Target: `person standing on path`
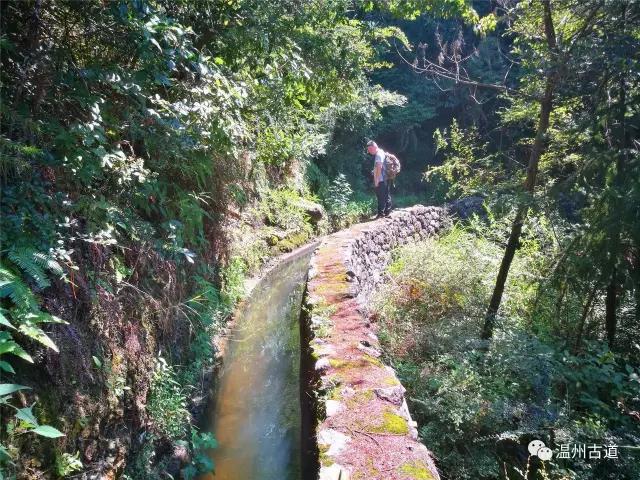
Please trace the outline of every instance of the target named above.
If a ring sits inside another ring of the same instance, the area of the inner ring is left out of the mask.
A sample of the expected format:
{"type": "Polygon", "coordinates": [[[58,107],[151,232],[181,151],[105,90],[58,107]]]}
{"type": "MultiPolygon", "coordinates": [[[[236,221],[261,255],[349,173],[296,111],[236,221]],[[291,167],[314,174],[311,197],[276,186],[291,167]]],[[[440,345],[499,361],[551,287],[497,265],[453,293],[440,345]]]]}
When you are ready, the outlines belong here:
{"type": "Polygon", "coordinates": [[[392,205],[390,190],[390,182],[388,181],[385,162],[387,154],[373,141],[369,141],[367,144],[367,152],[374,157],[374,167],[373,171],[374,183],[377,199],[377,214],[376,218],[380,218],[384,216],[388,216],[391,211],[392,205]]]}

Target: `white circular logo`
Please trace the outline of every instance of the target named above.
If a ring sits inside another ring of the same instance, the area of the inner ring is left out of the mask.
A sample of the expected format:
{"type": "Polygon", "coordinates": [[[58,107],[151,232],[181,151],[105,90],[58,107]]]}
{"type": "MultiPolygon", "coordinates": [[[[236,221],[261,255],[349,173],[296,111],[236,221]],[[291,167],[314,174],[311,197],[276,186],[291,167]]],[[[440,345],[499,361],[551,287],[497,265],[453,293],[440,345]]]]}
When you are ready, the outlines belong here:
{"type": "Polygon", "coordinates": [[[538,439],[531,441],[528,445],[528,450],[531,456],[535,456],[539,457],[543,461],[550,461],[553,457],[553,451],[549,448],[545,446],[544,442],[538,439]]]}
{"type": "Polygon", "coordinates": [[[547,461],[551,460],[553,456],[553,452],[550,448],[546,447],[542,447],[537,451],[537,456],[543,461],[547,461]]]}
{"type": "Polygon", "coordinates": [[[540,440],[532,440],[528,445],[528,449],[529,453],[533,456],[537,456],[540,449],[545,447],[545,443],[540,440]]]}

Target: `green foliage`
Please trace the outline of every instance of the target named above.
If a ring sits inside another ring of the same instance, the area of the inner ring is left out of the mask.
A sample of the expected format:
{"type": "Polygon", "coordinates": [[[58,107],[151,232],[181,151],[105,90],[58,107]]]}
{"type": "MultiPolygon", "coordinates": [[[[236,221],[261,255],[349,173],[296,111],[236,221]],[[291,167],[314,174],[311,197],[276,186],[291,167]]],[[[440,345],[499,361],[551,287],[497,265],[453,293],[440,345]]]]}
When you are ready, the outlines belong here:
{"type": "MultiPolygon", "coordinates": [[[[214,464],[209,456],[209,452],[217,447],[217,442],[211,433],[202,433],[192,428],[190,440],[175,440],[171,443],[176,447],[183,448],[190,453],[191,462],[179,471],[181,477],[185,479],[194,479],[201,475],[211,473],[214,469],[214,464]]],[[[123,476],[123,480],[152,480],[167,474],[167,458],[157,459],[155,453],[155,444],[157,437],[152,434],[145,434],[141,445],[132,460],[128,462],[123,476]]]]}
{"type": "Polygon", "coordinates": [[[325,196],[325,204],[334,228],[339,229],[345,222],[349,207],[350,200],[353,193],[351,186],[343,173],[339,175],[335,177],[327,189],[327,192],[325,196]]]}
{"type": "MultiPolygon", "coordinates": [[[[145,434],[144,439],[135,456],[127,463],[125,471],[122,476],[123,480],[152,480],[158,477],[159,473],[154,468],[154,456],[155,458],[154,443],[155,437],[151,434],[149,435],[145,434]]],[[[159,465],[160,469],[165,465],[159,465]]]]}
{"type": "MultiPolygon", "coordinates": [[[[526,468],[528,442],[537,437],[558,450],[560,444],[633,445],[640,439],[640,431],[633,417],[640,389],[638,364],[628,356],[614,353],[601,341],[592,337],[579,353],[569,353],[570,344],[561,334],[565,318],[550,317],[540,307],[540,295],[557,299],[558,290],[539,287],[553,263],[553,236],[545,220],[534,218],[525,229],[522,250],[511,269],[500,322],[493,340],[489,344],[478,337],[501,252],[500,248],[508,222],[482,222],[477,218],[464,230],[459,225],[440,238],[401,248],[389,269],[390,279],[378,295],[377,304],[381,325],[380,337],[387,353],[409,393],[411,409],[420,426],[420,435],[435,454],[443,471],[453,479],[498,478],[507,470],[510,478],[517,478],[526,468]]],[[[621,451],[619,460],[559,460],[547,465],[547,478],[557,479],[634,478],[640,472],[632,454],[621,451]]],[[[530,464],[532,475],[540,475],[535,464],[530,464]]],[[[573,313],[579,315],[583,305],[579,303],[573,313]]]]}
{"type": "Polygon", "coordinates": [[[12,262],[22,271],[24,275],[31,279],[40,290],[51,286],[45,270],[50,272],[58,276],[63,276],[63,270],[59,263],[52,258],[52,257],[28,248],[22,248],[20,249],[10,249],[7,255],[8,259],[12,262]]]}
{"type": "Polygon", "coordinates": [[[267,224],[285,230],[304,231],[311,235],[311,226],[304,208],[304,205],[300,202],[301,198],[297,192],[287,189],[269,190],[261,203],[261,210],[267,224]]]}
{"type": "Polygon", "coordinates": [[[185,435],[190,422],[190,414],[187,408],[186,392],[176,379],[176,373],[173,367],[167,363],[163,357],[158,357],[151,379],[151,383],[147,405],[147,411],[157,431],[171,439],[182,439],[185,435]]]}
{"type": "MultiPolygon", "coordinates": [[[[90,324],[92,334],[74,343],[80,352],[87,346],[107,396],[106,417],[124,407],[124,418],[138,418],[145,406],[125,401],[127,390],[147,386],[119,354],[106,354],[117,340],[112,327],[132,339],[141,331],[145,341],[139,356],[171,351],[170,363],[155,369],[148,409],[157,429],[130,460],[130,478],[153,478],[163,463],[153,457],[154,442],[187,437],[186,391],[197,386],[214,353],[210,339],[243,292],[244,279],[275,253],[291,250],[327,228],[309,220],[303,200],[312,200],[304,182],[325,201],[335,228],[357,221],[370,212],[369,165],[362,148],[365,138],[381,137],[407,166],[398,186],[421,193],[405,202],[484,193],[496,216],[486,228],[476,222],[473,230],[481,239],[460,230],[416,256],[429,268],[423,273],[403,254],[412,271],[410,282],[396,278],[401,295],[387,306],[400,327],[385,332],[398,356],[410,340],[421,346],[407,361],[407,372],[426,354],[435,361],[448,354],[459,368],[439,365],[438,377],[460,395],[450,401],[450,425],[492,427],[489,421],[466,411],[461,399],[497,398],[491,418],[501,429],[513,426],[499,416],[501,398],[522,400],[529,387],[515,387],[487,377],[487,365],[465,351],[447,327],[473,332],[486,298],[515,199],[545,213],[527,223],[510,284],[498,341],[488,349],[487,362],[507,379],[515,375],[498,357],[513,359],[506,350],[546,357],[555,375],[559,350],[585,377],[567,379],[566,385],[599,382],[618,396],[629,397],[625,354],[636,369],[635,339],[639,317],[637,145],[637,60],[628,57],[639,41],[636,3],[562,0],[552,2],[560,54],[551,59],[542,39],[542,2],[508,2],[493,11],[490,3],[465,0],[329,2],[202,0],[48,1],[2,1],[0,149],[0,371],[25,378],[4,385],[4,400],[40,380],[15,357],[31,363],[31,340],[57,352],[46,326],[65,318],[71,332],[90,324]],[[540,167],[539,189],[523,200],[519,187],[532,141],[544,74],[557,67],[561,78],[540,167]],[[405,60],[419,68],[427,58],[446,68],[455,56],[465,71],[478,80],[518,89],[519,96],[504,90],[499,97],[453,81],[427,83],[405,60]],[[616,287],[620,334],[612,343],[614,360],[590,343],[598,340],[607,284],[616,287]],[[417,173],[442,159],[445,163],[432,171],[426,189],[417,173]],[[441,343],[430,342],[422,330],[433,324],[441,343]],[[238,218],[240,239],[224,230],[238,218]],[[434,157],[431,132],[437,130],[438,153],[434,157]],[[426,58],[408,50],[423,43],[426,58]],[[189,325],[188,333],[180,337],[182,319],[189,325]],[[432,258],[451,258],[439,267],[432,258]],[[476,270],[469,275],[468,258],[476,270]]],[[[571,417],[569,432],[607,431],[619,420],[605,391],[584,389],[568,395],[571,407],[589,414],[571,417]]],[[[27,428],[26,419],[3,418],[3,439],[27,428]]],[[[95,400],[74,375],[65,392],[95,400]]],[[[493,471],[487,456],[478,451],[479,474],[493,471]]],[[[32,431],[53,432],[31,421],[32,431]]],[[[558,395],[553,391],[549,404],[555,408],[558,395]]],[[[524,372],[522,385],[533,384],[524,372]]]]}
{"type": "Polygon", "coordinates": [[[31,433],[47,439],[55,439],[65,435],[57,429],[49,425],[41,425],[33,410],[35,403],[28,407],[19,408],[11,403],[12,394],[19,391],[23,391],[29,388],[23,385],[0,383],[0,408],[10,409],[14,412],[13,418],[9,418],[5,426],[8,440],[5,444],[0,444],[0,474],[2,474],[7,466],[12,464],[15,448],[13,445],[19,436],[25,433],[31,433]]]}
{"type": "Polygon", "coordinates": [[[218,443],[211,433],[192,432],[191,447],[193,454],[192,463],[182,470],[181,473],[185,480],[191,480],[196,478],[200,475],[214,471],[215,465],[208,454],[211,449],[217,448],[218,443]]]}
{"type": "MultiPolygon", "coordinates": [[[[223,296],[217,287],[202,277],[196,277],[197,294],[186,303],[194,315],[194,334],[189,347],[188,360],[185,365],[177,370],[177,379],[180,385],[201,389],[205,387],[202,383],[204,373],[214,365],[216,351],[212,341],[219,333],[229,315],[233,303],[224,303],[223,296]]],[[[231,301],[230,297],[227,302],[231,301]]]]}
{"type": "MultiPolygon", "coordinates": [[[[0,300],[5,308],[0,307],[0,326],[4,328],[0,333],[0,371],[10,374],[15,374],[15,370],[8,359],[8,353],[33,364],[33,359],[16,339],[16,333],[20,342],[24,338],[30,338],[57,352],[58,348],[42,328],[43,323],[65,323],[58,318],[40,310],[35,295],[18,273],[19,272],[39,289],[50,287],[47,270],[59,276],[64,272],[59,264],[49,256],[27,248],[9,250],[7,257],[7,267],[0,263],[0,300]]],[[[11,458],[6,447],[12,442],[11,438],[20,433],[31,433],[47,438],[57,438],[63,436],[62,432],[51,426],[40,424],[33,411],[34,406],[19,408],[11,404],[12,394],[30,388],[19,384],[0,383],[0,406],[15,412],[13,418],[6,427],[9,439],[7,446],[0,443],[0,447],[5,454],[0,460],[0,470],[3,463],[11,458]]]]}
{"type": "Polygon", "coordinates": [[[245,289],[244,282],[246,278],[247,267],[243,259],[239,256],[235,256],[230,259],[228,264],[224,269],[222,273],[223,283],[221,292],[226,302],[230,304],[233,304],[243,297],[245,293],[245,289]]]}
{"type": "Polygon", "coordinates": [[[75,472],[82,471],[83,465],[80,459],[80,453],[76,452],[75,454],[65,453],[60,454],[56,455],[55,470],[57,476],[63,478],[75,472]]]}
{"type": "Polygon", "coordinates": [[[479,145],[479,135],[476,129],[462,130],[454,118],[449,129],[442,132],[437,128],[434,133],[434,140],[436,147],[436,153],[443,152],[445,158],[442,165],[430,167],[424,175],[425,180],[432,182],[445,181],[448,185],[448,195],[450,199],[476,195],[485,195],[490,192],[494,195],[498,194],[505,186],[501,184],[505,176],[501,166],[494,155],[487,154],[487,145],[479,145]]]}
{"type": "MultiPolygon", "coordinates": [[[[402,247],[389,269],[392,284],[382,293],[380,309],[387,322],[382,334],[391,352],[416,358],[430,357],[439,353],[466,349],[466,338],[473,338],[479,330],[498,264],[500,247],[458,226],[440,238],[426,240],[417,247],[402,247]]],[[[512,273],[509,289],[509,301],[504,305],[511,319],[522,318],[522,306],[530,302],[531,292],[529,285],[535,278],[530,271],[532,261],[518,261],[512,273]]]]}
{"type": "MultiPolygon", "coordinates": [[[[407,43],[401,31],[394,27],[378,28],[352,14],[352,2],[230,1],[206,0],[195,5],[187,1],[125,0],[117,2],[56,0],[51,2],[2,1],[0,46],[2,95],[0,118],[0,245],[0,370],[26,377],[24,384],[42,380],[5,359],[12,355],[31,362],[27,341],[35,340],[57,351],[44,326],[61,315],[71,326],[60,335],[73,335],[73,345],[93,358],[91,392],[80,368],[55,392],[63,403],[70,398],[94,401],[98,391],[105,391],[105,423],[123,413],[127,419],[144,415],[144,406],[127,400],[127,391],[145,387],[144,375],[123,359],[119,336],[136,339],[139,331],[146,338],[137,354],[148,360],[162,349],[175,367],[161,364],[155,369],[147,409],[157,430],[130,460],[133,478],[152,478],[150,463],[154,441],[188,434],[185,392],[201,383],[203,370],[211,366],[215,354],[211,340],[233,304],[244,294],[243,283],[271,255],[292,249],[326,230],[325,224],[311,224],[300,201],[310,197],[302,180],[311,159],[323,155],[338,128],[340,112],[356,112],[349,120],[374,117],[380,107],[398,101],[398,96],[370,84],[366,72],[381,65],[377,49],[395,39],[407,43]],[[254,222],[241,223],[250,248],[243,252],[241,240],[227,238],[228,213],[252,209],[257,202],[258,217],[270,224],[256,236],[254,222]],[[172,326],[189,321],[188,334],[172,326]],[[60,312],[45,312],[43,304],[60,312]]],[[[61,351],[62,367],[74,353],[61,351]]],[[[69,411],[82,407],[69,402],[69,411]]],[[[83,459],[87,470],[96,467],[83,459]]]]}
{"type": "MultiPolygon", "coordinates": [[[[382,2],[370,1],[365,2],[365,8],[371,9],[374,5],[383,8],[387,9],[393,14],[397,16],[410,19],[414,19],[423,14],[427,14],[431,16],[444,18],[459,17],[470,23],[478,23],[480,28],[480,19],[477,13],[473,8],[471,0],[416,0],[404,1],[395,0],[382,2]]],[[[485,21],[484,23],[490,26],[490,22],[485,21]]]]}

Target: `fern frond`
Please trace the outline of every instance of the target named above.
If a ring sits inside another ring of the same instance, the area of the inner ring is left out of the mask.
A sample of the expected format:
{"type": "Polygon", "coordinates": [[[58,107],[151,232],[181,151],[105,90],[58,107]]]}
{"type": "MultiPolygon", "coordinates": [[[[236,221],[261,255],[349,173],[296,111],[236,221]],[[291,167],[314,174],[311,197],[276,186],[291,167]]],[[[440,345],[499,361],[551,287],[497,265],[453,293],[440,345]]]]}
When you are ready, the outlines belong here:
{"type": "Polygon", "coordinates": [[[51,338],[39,327],[30,323],[24,323],[19,326],[19,331],[25,335],[31,338],[52,349],[56,352],[59,352],[58,348],[51,338]]]}
{"type": "Polygon", "coordinates": [[[0,265],[0,298],[10,298],[16,308],[26,311],[35,310],[39,308],[35,297],[31,290],[23,280],[17,275],[0,265]]]}
{"type": "Polygon", "coordinates": [[[7,256],[13,263],[41,289],[48,288],[51,284],[46,274],[46,270],[58,275],[62,275],[63,271],[59,263],[54,260],[51,256],[26,247],[20,248],[13,248],[8,251],[7,256]]]}
{"type": "Polygon", "coordinates": [[[11,249],[6,256],[28,277],[41,289],[48,287],[50,283],[44,270],[34,261],[33,254],[37,252],[27,248],[22,248],[18,249],[11,249]]]}
{"type": "Polygon", "coordinates": [[[64,274],[63,268],[61,266],[51,255],[38,252],[34,252],[33,257],[34,261],[44,269],[56,275],[61,276],[64,274]]]}

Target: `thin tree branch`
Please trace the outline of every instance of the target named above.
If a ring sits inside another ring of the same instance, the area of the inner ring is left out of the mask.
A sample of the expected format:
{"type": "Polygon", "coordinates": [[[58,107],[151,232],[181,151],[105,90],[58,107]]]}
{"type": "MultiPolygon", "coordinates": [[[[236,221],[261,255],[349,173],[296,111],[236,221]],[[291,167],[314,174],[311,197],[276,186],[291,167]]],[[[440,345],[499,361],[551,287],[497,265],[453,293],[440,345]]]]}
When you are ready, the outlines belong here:
{"type": "Polygon", "coordinates": [[[467,77],[461,77],[458,72],[453,72],[425,58],[423,61],[429,66],[421,68],[417,64],[408,60],[400,51],[394,41],[397,54],[405,64],[409,66],[417,73],[429,75],[434,75],[452,81],[457,84],[482,88],[507,93],[512,95],[540,101],[538,97],[527,94],[519,90],[510,88],[505,85],[495,84],[478,81],[467,77]]]}

